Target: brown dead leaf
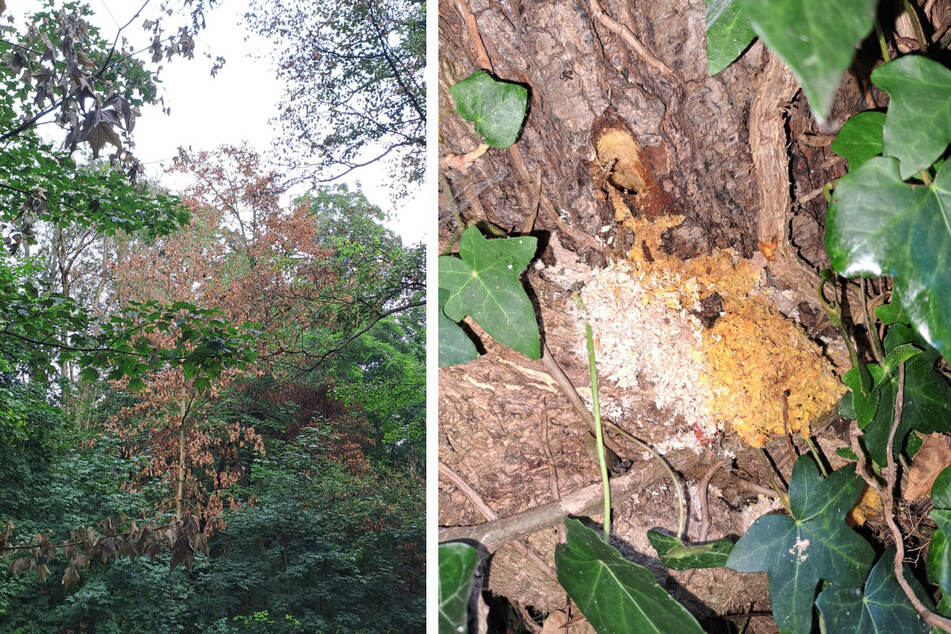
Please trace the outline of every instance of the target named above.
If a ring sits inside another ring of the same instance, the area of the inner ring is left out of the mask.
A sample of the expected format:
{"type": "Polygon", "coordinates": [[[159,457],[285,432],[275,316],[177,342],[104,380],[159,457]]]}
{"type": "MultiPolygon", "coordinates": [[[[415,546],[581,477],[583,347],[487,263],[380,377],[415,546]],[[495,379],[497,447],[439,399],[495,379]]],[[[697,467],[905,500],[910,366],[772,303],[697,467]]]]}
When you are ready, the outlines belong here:
{"type": "Polygon", "coordinates": [[[903,495],[903,500],[912,501],[921,496],[929,493],[934,482],[940,472],[951,463],[951,437],[945,434],[933,433],[928,437],[915,455],[909,470],[903,495]]]}
{"type": "Polygon", "coordinates": [[[100,122],[89,131],[86,138],[93,152],[93,158],[98,158],[100,150],[107,142],[115,146],[119,150],[123,149],[121,140],[108,122],[100,122]]]}

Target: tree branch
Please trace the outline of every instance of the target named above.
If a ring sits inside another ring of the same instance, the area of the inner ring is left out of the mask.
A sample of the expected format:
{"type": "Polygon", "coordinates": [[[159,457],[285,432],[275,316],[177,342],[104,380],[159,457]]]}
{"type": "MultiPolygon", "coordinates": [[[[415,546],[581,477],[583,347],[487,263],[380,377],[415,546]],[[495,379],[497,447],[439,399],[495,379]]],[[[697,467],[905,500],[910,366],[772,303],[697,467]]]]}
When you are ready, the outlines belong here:
{"type": "Polygon", "coordinates": [[[348,337],[338,346],[327,351],[318,357],[314,365],[299,372],[298,376],[315,370],[329,357],[340,352],[354,340],[370,330],[377,323],[388,316],[416,307],[424,306],[426,303],[425,299],[420,301],[412,302],[377,314],[367,326],[354,333],[348,337]]]}
{"type": "MultiPolygon", "coordinates": [[[[583,516],[603,508],[603,488],[600,482],[567,495],[556,501],[538,506],[518,514],[477,525],[439,528],[438,542],[466,540],[479,542],[491,553],[511,540],[520,539],[559,523],[565,516],[583,516]]],[[[610,479],[612,499],[616,504],[630,497],[633,492],[640,490],[667,476],[666,472],[651,459],[635,465],[626,475],[610,479]]]]}

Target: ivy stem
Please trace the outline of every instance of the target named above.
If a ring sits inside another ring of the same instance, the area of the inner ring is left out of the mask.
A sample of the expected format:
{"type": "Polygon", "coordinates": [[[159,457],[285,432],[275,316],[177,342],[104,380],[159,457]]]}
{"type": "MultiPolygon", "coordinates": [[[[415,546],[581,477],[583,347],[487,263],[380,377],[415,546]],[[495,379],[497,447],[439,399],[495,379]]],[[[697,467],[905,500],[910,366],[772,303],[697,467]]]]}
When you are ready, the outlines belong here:
{"type": "Polygon", "coordinates": [[[922,52],[926,51],[928,47],[921,22],[917,13],[912,4],[907,0],[902,0],[902,5],[905,11],[909,16],[912,22],[914,28],[917,41],[922,52]]]}
{"type": "Polygon", "coordinates": [[[815,444],[809,435],[803,435],[804,438],[821,472],[823,477],[828,477],[828,473],[826,468],[823,462],[820,458],[818,450],[815,444]]]}
{"type": "Polygon", "coordinates": [[[891,60],[889,53],[883,30],[878,19],[876,18],[874,23],[874,27],[877,37],[884,61],[887,62],[891,60]]]}
{"type": "Polygon", "coordinates": [[[919,175],[922,181],[926,186],[931,185],[932,181],[931,177],[926,169],[919,170],[919,175]]]}
{"type": "Polygon", "coordinates": [[[868,309],[868,303],[867,282],[863,277],[860,280],[862,291],[862,309],[868,335],[871,345],[873,354],[877,363],[882,364],[884,359],[881,340],[878,335],[878,331],[870,317],[868,309]]]}
{"type": "Polygon", "coordinates": [[[776,492],[777,496],[783,505],[788,514],[792,517],[792,512],[788,500],[788,496],[782,492],[773,469],[773,467],[766,455],[764,450],[760,447],[758,453],[769,475],[772,488],[776,492]]]}
{"type": "MultiPolygon", "coordinates": [[[[592,399],[592,413],[594,418],[597,452],[603,489],[604,507],[603,538],[605,542],[609,542],[611,518],[610,487],[605,452],[604,441],[599,402],[599,393],[593,333],[589,322],[585,318],[586,342],[587,346],[592,399]]],[[[581,310],[585,310],[581,297],[576,295],[575,300],[581,310]]]]}
{"type": "MultiPolygon", "coordinates": [[[[837,300],[828,301],[824,293],[825,285],[830,282],[835,287],[831,271],[825,270],[821,275],[818,290],[818,299],[826,313],[827,318],[837,327],[841,334],[848,350],[852,367],[858,368],[862,393],[867,395],[872,387],[871,375],[859,357],[849,330],[846,326],[839,301],[837,300]],[[830,276],[826,278],[826,272],[830,276]]],[[[862,293],[864,302],[864,293],[861,286],[858,291],[862,293]]]]}
{"type": "Polygon", "coordinates": [[[665,459],[652,447],[648,444],[632,435],[623,429],[612,423],[608,422],[606,425],[613,431],[617,433],[629,441],[648,452],[664,467],[673,483],[679,502],[679,508],[678,539],[682,544],[685,531],[686,523],[686,502],[682,485],[679,478],[665,459]]]}

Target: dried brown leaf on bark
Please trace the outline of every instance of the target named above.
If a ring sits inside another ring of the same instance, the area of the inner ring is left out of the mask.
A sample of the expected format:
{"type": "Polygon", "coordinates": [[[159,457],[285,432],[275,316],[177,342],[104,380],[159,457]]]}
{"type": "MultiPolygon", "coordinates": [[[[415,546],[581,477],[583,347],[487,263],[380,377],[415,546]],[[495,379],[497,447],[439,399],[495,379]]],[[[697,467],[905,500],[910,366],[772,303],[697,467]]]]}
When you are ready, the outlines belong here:
{"type": "Polygon", "coordinates": [[[951,463],[951,447],[950,438],[947,434],[931,433],[915,455],[909,470],[903,493],[903,500],[912,501],[929,492],[935,480],[940,472],[951,463]]]}

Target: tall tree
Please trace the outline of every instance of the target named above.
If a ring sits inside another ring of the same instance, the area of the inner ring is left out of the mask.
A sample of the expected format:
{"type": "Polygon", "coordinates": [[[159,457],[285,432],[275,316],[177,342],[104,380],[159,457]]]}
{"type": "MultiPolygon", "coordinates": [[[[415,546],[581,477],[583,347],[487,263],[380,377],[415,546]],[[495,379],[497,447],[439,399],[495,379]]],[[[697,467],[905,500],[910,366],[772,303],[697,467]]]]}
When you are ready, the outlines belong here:
{"type": "MultiPolygon", "coordinates": [[[[187,191],[185,201],[192,213],[189,226],[167,237],[117,244],[110,266],[115,281],[113,302],[118,306],[151,301],[176,304],[194,302],[218,310],[223,322],[255,324],[256,375],[265,375],[281,351],[296,344],[315,321],[314,302],[333,275],[325,263],[330,252],[317,243],[318,222],[305,205],[282,207],[275,174],[262,172],[256,155],[245,149],[225,148],[217,155],[202,153],[193,160],[179,165],[196,176],[196,183],[187,191]]],[[[169,481],[176,518],[181,518],[189,505],[212,528],[223,510],[222,494],[238,480],[244,470],[235,453],[246,444],[261,450],[260,438],[252,427],[237,421],[217,419],[209,414],[213,403],[242,373],[236,369],[208,377],[196,376],[196,368],[186,360],[180,367],[168,367],[150,375],[139,391],[139,398],[115,417],[114,428],[121,436],[145,440],[152,459],[142,475],[169,481]]],[[[169,334],[156,331],[145,335],[157,345],[166,345],[169,334]]]]}
{"type": "MultiPolygon", "coordinates": [[[[224,357],[218,350],[203,356],[201,341],[237,335],[225,323],[209,330],[200,324],[187,339],[177,338],[174,349],[154,350],[131,336],[148,321],[154,328],[182,316],[181,310],[139,310],[98,319],[68,294],[72,289],[76,250],[66,244],[78,237],[81,252],[103,234],[132,233],[154,236],[166,234],[187,221],[188,214],[176,198],[137,181],[140,167],[128,148],[139,106],[156,101],[155,77],[125,44],[119,46],[121,33],[138,18],[148,2],[108,41],[90,23],[91,8],[80,2],[58,3],[46,0],[39,11],[27,16],[26,27],[0,26],[0,80],[6,89],[0,93],[0,232],[4,245],[0,257],[0,348],[5,354],[20,350],[17,362],[25,365],[35,380],[64,369],[67,359],[76,358],[94,374],[99,367],[138,381],[147,369],[192,357],[198,367],[219,366],[224,357]],[[37,134],[36,127],[47,122],[63,129],[65,149],[56,149],[37,134]],[[87,147],[94,159],[107,144],[116,149],[108,164],[81,165],[73,155],[87,147]],[[52,268],[57,282],[40,285],[34,272],[52,268]],[[40,254],[30,252],[43,231],[51,237],[40,254]]],[[[187,30],[176,33],[177,43],[165,42],[179,53],[187,30]]]]}

